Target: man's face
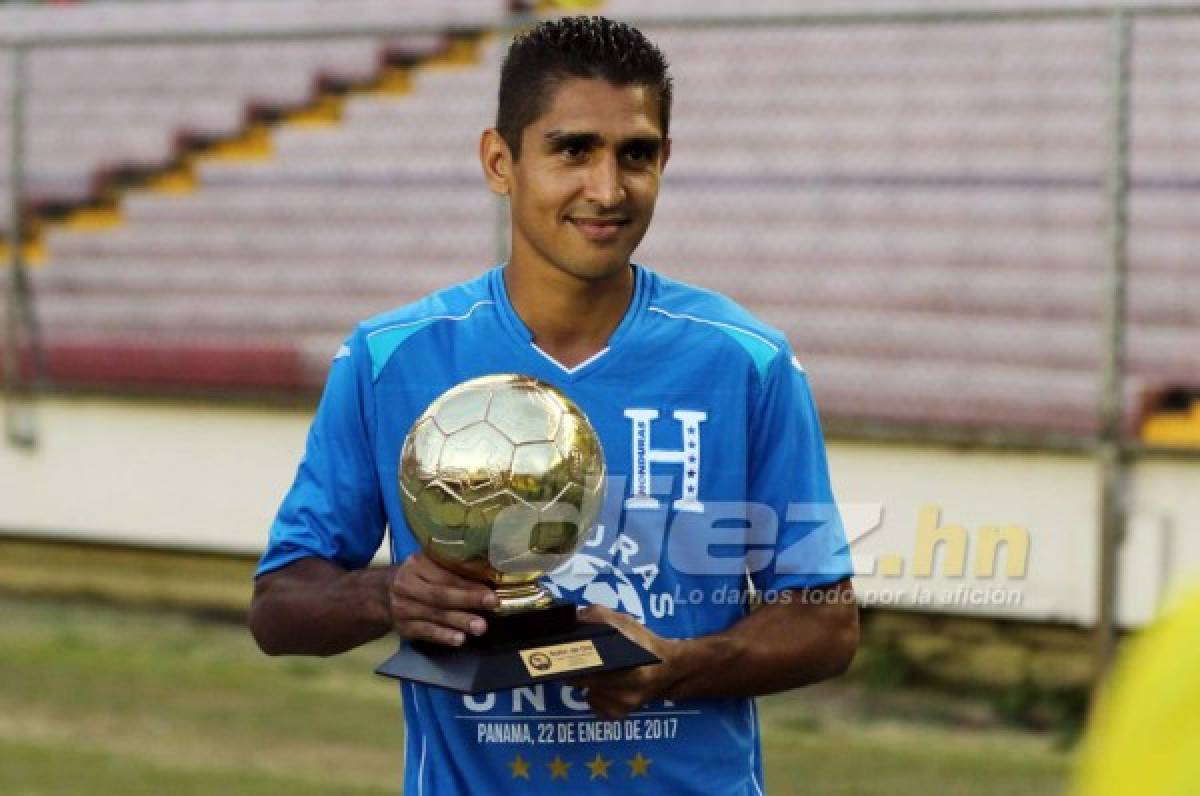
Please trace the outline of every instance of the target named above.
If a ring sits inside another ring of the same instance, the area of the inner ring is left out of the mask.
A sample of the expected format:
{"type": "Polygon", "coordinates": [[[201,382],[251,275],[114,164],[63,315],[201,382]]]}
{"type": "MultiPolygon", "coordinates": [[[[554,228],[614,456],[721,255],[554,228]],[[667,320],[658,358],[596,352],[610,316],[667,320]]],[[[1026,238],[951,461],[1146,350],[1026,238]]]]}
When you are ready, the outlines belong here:
{"type": "MultiPolygon", "coordinates": [[[[601,79],[570,78],[559,83],[547,111],[523,131],[519,160],[514,162],[499,154],[503,180],[488,172],[492,189],[510,196],[513,231],[513,260],[548,266],[582,280],[599,281],[621,273],[650,224],[669,147],[660,128],[657,89],[644,86],[617,87],[601,79]]],[[[489,166],[485,136],[485,171],[489,166]]]]}

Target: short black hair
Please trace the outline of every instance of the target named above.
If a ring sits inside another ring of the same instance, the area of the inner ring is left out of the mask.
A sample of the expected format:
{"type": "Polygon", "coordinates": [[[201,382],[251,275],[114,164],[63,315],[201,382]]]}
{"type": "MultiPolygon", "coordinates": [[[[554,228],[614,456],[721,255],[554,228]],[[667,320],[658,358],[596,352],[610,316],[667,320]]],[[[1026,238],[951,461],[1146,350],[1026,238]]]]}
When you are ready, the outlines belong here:
{"type": "Polygon", "coordinates": [[[667,137],[672,97],[672,83],[667,62],[661,51],[636,28],[601,16],[573,16],[546,20],[514,37],[503,63],[499,88],[496,128],[508,145],[514,158],[519,157],[521,136],[526,128],[545,112],[557,85],[568,78],[601,78],[618,87],[636,85],[656,88],[659,96],[660,120],[663,136],[667,137]]]}

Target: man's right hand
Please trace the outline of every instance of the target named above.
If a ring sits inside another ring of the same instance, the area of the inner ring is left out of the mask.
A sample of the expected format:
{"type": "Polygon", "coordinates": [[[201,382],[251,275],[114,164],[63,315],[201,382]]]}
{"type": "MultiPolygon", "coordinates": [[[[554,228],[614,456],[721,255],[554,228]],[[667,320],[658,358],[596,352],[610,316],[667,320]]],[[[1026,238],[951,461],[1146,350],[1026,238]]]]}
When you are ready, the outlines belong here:
{"type": "Polygon", "coordinates": [[[315,557],[303,558],[258,578],[248,620],[253,634],[261,649],[269,654],[333,655],[395,632],[404,638],[460,646],[468,634],[482,633],[486,628],[484,619],[475,612],[496,606],[497,594],[484,584],[453,574],[418,552],[398,565],[346,571],[331,561],[315,557]]]}
{"type": "Polygon", "coordinates": [[[463,643],[467,634],[478,636],[486,631],[486,621],[475,612],[494,608],[499,604],[495,591],[484,584],[462,577],[443,568],[421,552],[417,552],[400,564],[390,568],[386,599],[389,618],[394,629],[403,638],[457,646],[463,643]]]}

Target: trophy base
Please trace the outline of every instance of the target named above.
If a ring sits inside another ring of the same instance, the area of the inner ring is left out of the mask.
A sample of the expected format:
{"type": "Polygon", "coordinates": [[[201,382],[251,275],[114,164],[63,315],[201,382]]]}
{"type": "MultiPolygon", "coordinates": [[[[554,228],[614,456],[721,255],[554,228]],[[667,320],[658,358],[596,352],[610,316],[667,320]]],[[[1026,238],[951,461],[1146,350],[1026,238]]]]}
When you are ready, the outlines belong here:
{"type": "Polygon", "coordinates": [[[572,678],[581,674],[619,670],[660,662],[659,658],[632,641],[607,624],[579,622],[575,618],[576,606],[568,601],[556,600],[548,608],[513,614],[487,614],[488,630],[482,637],[471,638],[461,648],[424,642],[403,643],[398,651],[374,671],[380,675],[417,682],[462,693],[482,693],[572,678]]]}

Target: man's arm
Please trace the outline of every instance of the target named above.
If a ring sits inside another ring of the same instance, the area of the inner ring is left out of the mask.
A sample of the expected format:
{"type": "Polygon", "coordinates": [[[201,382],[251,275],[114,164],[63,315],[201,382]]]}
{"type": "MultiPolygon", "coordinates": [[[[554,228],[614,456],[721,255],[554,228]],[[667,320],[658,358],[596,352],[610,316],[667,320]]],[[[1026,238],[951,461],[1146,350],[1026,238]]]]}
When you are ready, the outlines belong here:
{"type": "Polygon", "coordinates": [[[671,640],[658,637],[631,617],[600,606],[590,606],[581,613],[581,619],[607,622],[660,657],[663,662],[622,672],[579,678],[575,684],[588,688],[588,702],[602,718],[620,718],[653,699],[681,700],[706,697],[756,696],[803,686],[836,676],[848,668],[856,653],[859,639],[858,612],[849,578],[825,588],[785,590],[777,602],[763,605],[723,632],[693,639],[671,640]],[[823,592],[821,599],[811,599],[812,592],[823,592]]]}
{"type": "Polygon", "coordinates": [[[361,645],[395,630],[401,637],[453,645],[462,645],[466,632],[477,636],[486,630],[484,619],[472,612],[496,606],[496,595],[488,586],[454,575],[418,552],[397,566],[349,571],[321,558],[307,557],[257,579],[248,624],[261,650],[272,655],[288,654],[333,655],[361,645]]]}

